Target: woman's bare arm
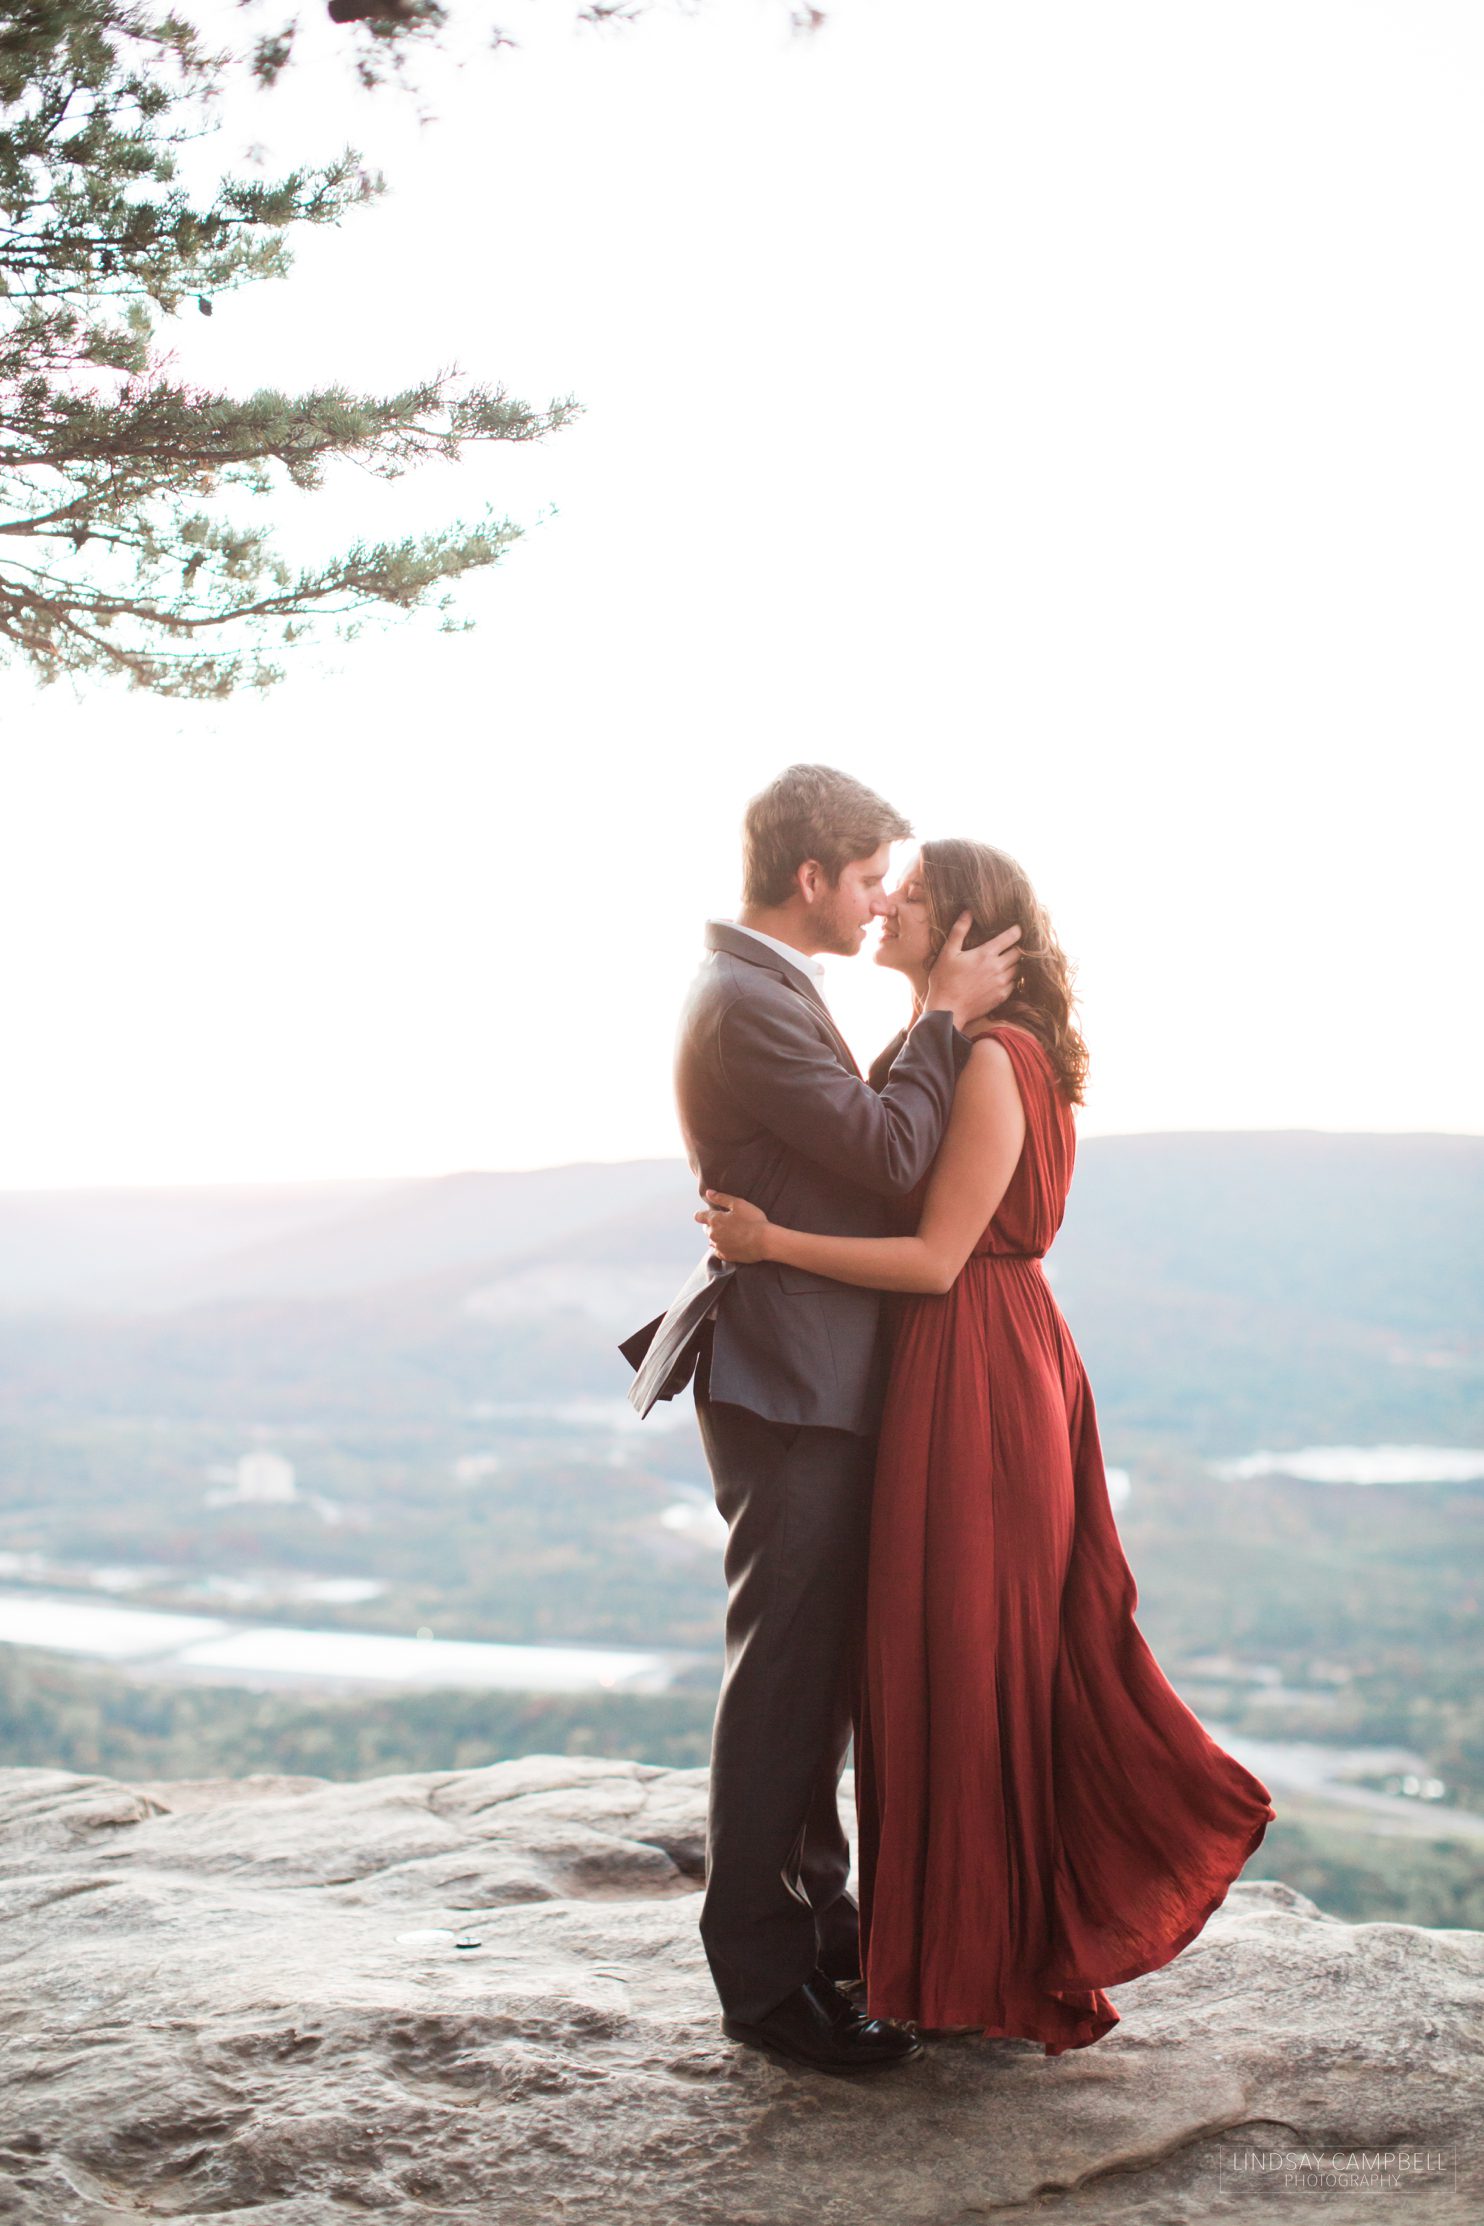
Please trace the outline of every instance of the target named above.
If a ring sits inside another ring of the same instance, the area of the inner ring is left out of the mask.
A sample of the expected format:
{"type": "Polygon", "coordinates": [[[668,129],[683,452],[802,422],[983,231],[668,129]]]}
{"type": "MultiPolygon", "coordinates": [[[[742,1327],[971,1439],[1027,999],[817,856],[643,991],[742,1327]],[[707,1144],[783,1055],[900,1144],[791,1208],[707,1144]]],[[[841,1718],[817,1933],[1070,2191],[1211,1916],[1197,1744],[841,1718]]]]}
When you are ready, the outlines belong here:
{"type": "Polygon", "coordinates": [[[708,1191],[714,1210],[696,1216],[711,1229],[714,1248],[730,1261],[772,1260],[853,1285],[897,1291],[946,1292],[952,1285],[1007,1190],[1024,1145],[1025,1117],[1012,1062],[1002,1045],[989,1035],[977,1041],[958,1082],[948,1126],[932,1172],[917,1234],[909,1237],[872,1239],[819,1235],[778,1227],[745,1201],[708,1191]]]}

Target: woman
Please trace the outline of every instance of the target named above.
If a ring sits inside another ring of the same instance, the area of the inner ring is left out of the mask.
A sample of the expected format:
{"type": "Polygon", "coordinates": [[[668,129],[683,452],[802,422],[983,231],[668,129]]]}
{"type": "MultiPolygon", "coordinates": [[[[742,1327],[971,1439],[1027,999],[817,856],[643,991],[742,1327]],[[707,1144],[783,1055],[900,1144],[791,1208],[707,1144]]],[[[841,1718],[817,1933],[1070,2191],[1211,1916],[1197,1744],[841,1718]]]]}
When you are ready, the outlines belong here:
{"type": "Polygon", "coordinates": [[[1025,963],[1012,999],[978,1027],[937,1161],[917,1200],[916,1233],[881,1239],[834,1238],[776,1227],[752,1204],[708,1191],[713,1247],[737,1263],[766,1259],[901,1295],[877,1460],[857,1753],[862,1961],[868,2015],[1040,2042],[1049,2056],[1099,2040],[1119,2019],[1104,1991],[1171,1961],[1204,1926],[1275,1816],[1265,1786],[1214,1743],[1167,1682],[1133,1621],[1137,1593],[1110,1510],[1090,1387],[1040,1263],[1061,1221],[1075,1153],[1072,1108],[1082,1102],[1087,1053],[1072,1018],[1070,968],[1020,866],[986,845],[926,843],[904,873],[877,960],[907,975],[920,999],[945,932],[966,907],[975,917],[970,943],[1018,923],[1025,963]]]}

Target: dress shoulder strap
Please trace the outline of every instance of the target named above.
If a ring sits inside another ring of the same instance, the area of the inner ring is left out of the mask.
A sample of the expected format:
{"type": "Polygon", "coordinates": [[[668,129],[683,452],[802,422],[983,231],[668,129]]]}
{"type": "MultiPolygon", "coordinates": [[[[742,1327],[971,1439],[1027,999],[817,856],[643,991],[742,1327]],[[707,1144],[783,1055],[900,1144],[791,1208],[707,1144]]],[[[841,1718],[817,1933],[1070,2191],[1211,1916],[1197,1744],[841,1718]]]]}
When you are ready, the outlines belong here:
{"type": "Polygon", "coordinates": [[[1049,1054],[1039,1039],[1029,1030],[1010,1022],[991,1021],[976,1031],[973,1040],[991,1035],[1004,1046],[1019,1074],[1029,1066],[1054,1081],[1055,1073],[1049,1054]]]}

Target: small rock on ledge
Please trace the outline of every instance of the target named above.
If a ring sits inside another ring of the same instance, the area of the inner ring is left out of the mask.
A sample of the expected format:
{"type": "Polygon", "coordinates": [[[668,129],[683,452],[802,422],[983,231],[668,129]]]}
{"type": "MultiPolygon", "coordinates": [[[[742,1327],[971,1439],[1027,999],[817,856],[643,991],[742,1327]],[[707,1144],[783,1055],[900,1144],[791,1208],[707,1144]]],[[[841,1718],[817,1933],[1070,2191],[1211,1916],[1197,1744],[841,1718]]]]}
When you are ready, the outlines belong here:
{"type": "Polygon", "coordinates": [[[0,1770],[0,1913],[6,1933],[0,2220],[49,2225],[321,2226],[368,2215],[387,2226],[937,2226],[1067,2220],[1069,2226],[1174,2226],[1250,2218],[1386,2226],[1402,2196],[1409,2220],[1476,2226],[1484,2219],[1484,1934],[1335,1920],[1282,1884],[1240,1884],[1177,1961],[1113,1992],[1124,2021],[1102,2043],[1050,2059],[1033,2042],[945,2040],[899,2071],[849,2080],[786,2067],[724,2041],[696,1930],[706,1772],[543,1757],[347,1784],[284,1776],[137,1786],[50,1770],[0,1770]]]}

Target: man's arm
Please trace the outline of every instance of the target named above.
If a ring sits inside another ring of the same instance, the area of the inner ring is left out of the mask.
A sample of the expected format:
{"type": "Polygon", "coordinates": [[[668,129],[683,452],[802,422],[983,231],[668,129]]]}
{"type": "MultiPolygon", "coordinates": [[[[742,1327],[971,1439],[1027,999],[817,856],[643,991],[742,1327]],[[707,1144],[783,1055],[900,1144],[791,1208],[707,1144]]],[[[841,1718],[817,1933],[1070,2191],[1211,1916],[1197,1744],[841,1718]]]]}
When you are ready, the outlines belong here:
{"type": "Polygon", "coordinates": [[[949,1117],[957,1075],[973,1048],[945,1012],[925,1015],[911,1032],[880,1093],[843,1066],[808,1003],[794,992],[742,994],[724,1012],[717,1023],[716,1046],[721,1077],[737,1103],[762,1125],[808,1159],[878,1194],[893,1196],[910,1193],[931,1164],[949,1117]]]}
{"type": "Polygon", "coordinates": [[[794,993],[743,993],[721,1014],[716,1027],[716,1050],[722,1078],[738,1103],[763,1126],[814,1162],[881,1195],[897,1196],[909,1193],[928,1171],[947,1123],[957,1077],[972,1049],[961,1028],[1005,1001],[1018,971],[1018,926],[969,952],[962,947],[972,916],[965,911],[950,932],[928,980],[925,1005],[880,1090],[843,1068],[806,1001],[794,993]]]}
{"type": "Polygon", "coordinates": [[[878,1092],[884,1087],[896,1058],[906,1042],[908,1030],[902,1029],[879,1053],[869,1069],[867,1077],[871,1087],[878,1092]]]}
{"type": "Polygon", "coordinates": [[[851,1285],[896,1291],[942,1293],[950,1289],[999,1206],[1013,1178],[1024,1143],[1026,1120],[1014,1069],[1003,1045],[991,1037],[976,1047],[957,1089],[944,1141],[935,1160],[917,1233],[900,1237],[862,1238],[810,1233],[776,1225],[747,1201],[708,1189],[709,1207],[694,1217],[711,1229],[713,1249],[720,1257],[741,1263],[762,1260],[795,1267],[851,1285]]]}

